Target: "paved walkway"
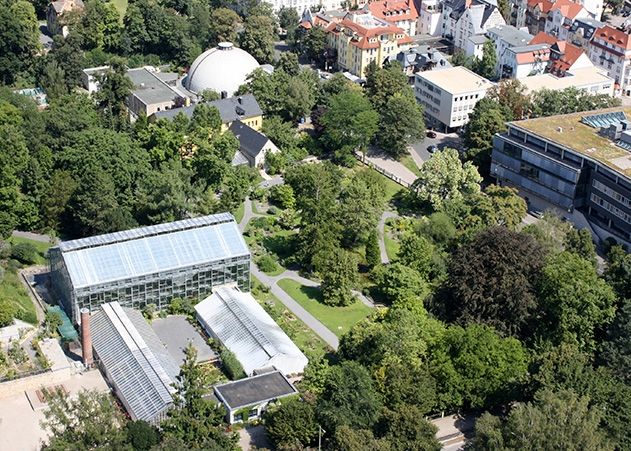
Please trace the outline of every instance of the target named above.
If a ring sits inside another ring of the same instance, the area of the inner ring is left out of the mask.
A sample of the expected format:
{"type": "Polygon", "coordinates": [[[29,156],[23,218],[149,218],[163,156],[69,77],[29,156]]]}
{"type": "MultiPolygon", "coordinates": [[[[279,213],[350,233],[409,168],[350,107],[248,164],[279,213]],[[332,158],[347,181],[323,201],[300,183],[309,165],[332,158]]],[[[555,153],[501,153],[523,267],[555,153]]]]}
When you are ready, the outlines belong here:
{"type": "Polygon", "coordinates": [[[415,174],[398,161],[384,154],[381,150],[374,148],[370,148],[366,155],[365,159],[366,163],[373,165],[380,169],[383,172],[394,176],[402,185],[407,186],[411,185],[417,178],[415,174]]]}
{"type": "MultiPolygon", "coordinates": [[[[49,243],[51,242],[51,238],[49,235],[39,234],[31,232],[16,231],[12,231],[12,236],[16,237],[29,239],[35,241],[49,243]]],[[[54,243],[59,241],[56,237],[54,243]]]]}
{"type": "Polygon", "coordinates": [[[387,254],[385,243],[385,221],[390,218],[395,218],[399,216],[395,213],[390,211],[384,211],[380,220],[378,224],[379,236],[379,246],[381,259],[381,263],[386,264],[390,262],[389,258],[387,254]]]}

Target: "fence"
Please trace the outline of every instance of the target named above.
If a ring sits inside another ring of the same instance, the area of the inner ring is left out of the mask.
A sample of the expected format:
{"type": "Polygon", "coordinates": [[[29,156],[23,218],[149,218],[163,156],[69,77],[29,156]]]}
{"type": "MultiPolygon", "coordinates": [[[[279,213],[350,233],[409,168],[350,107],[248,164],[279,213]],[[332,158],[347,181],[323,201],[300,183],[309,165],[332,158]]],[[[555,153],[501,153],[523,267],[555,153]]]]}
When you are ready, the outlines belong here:
{"type": "Polygon", "coordinates": [[[363,154],[358,152],[354,154],[358,160],[367,166],[375,170],[393,181],[406,188],[412,189],[412,184],[405,181],[388,171],[382,168],[369,160],[367,160],[363,154]]]}

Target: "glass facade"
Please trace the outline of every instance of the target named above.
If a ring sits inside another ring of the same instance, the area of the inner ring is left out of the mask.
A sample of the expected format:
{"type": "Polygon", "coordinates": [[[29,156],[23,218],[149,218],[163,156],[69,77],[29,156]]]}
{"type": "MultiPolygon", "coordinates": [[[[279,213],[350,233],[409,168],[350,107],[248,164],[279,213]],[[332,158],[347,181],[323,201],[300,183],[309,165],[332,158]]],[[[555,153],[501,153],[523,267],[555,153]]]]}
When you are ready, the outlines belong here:
{"type": "Polygon", "coordinates": [[[158,309],[164,308],[175,298],[202,299],[211,293],[213,288],[219,285],[234,284],[244,291],[250,291],[250,254],[234,220],[231,215],[214,215],[192,220],[181,221],[63,243],[50,250],[51,279],[53,291],[72,319],[77,323],[80,309],[84,307],[94,310],[104,303],[118,301],[123,307],[142,308],[148,304],[155,304],[158,309]]]}

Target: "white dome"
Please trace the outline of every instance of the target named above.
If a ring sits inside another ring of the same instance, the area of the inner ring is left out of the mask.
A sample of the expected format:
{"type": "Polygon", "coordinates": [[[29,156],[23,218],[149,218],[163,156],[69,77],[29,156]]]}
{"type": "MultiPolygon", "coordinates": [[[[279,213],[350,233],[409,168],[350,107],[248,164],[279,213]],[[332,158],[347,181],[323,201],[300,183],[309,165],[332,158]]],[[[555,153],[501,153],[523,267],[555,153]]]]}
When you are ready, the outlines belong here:
{"type": "Polygon", "coordinates": [[[201,54],[192,64],[184,84],[187,89],[198,94],[209,89],[215,91],[220,94],[225,91],[228,96],[232,96],[242,84],[246,83],[246,78],[260,65],[247,51],[234,47],[232,43],[222,42],[216,48],[210,49],[201,54]]]}

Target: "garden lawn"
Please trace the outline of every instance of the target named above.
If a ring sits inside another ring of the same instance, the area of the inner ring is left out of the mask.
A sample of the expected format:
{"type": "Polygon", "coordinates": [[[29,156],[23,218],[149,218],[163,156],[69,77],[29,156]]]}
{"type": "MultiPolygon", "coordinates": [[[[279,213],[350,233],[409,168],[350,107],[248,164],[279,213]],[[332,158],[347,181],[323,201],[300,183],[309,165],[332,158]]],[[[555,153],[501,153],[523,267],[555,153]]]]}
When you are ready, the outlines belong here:
{"type": "Polygon", "coordinates": [[[243,218],[245,211],[245,203],[241,203],[241,204],[237,209],[234,215],[237,224],[240,223],[243,218]]]}
{"type": "Polygon", "coordinates": [[[21,281],[18,273],[12,272],[7,270],[4,275],[3,279],[0,283],[0,299],[6,299],[12,301],[17,308],[17,318],[32,324],[37,324],[37,317],[34,304],[27,292],[26,288],[21,281]]]}
{"type": "Polygon", "coordinates": [[[373,310],[359,301],[349,306],[341,307],[328,306],[322,303],[321,293],[318,287],[307,287],[291,279],[284,278],[278,281],[278,285],[298,303],[339,337],[346,333],[358,322],[369,315],[373,310]]]}
{"type": "Polygon", "coordinates": [[[406,154],[398,161],[402,164],[408,169],[412,172],[418,177],[420,175],[420,171],[419,168],[416,163],[411,156],[412,155],[406,154]]]}
{"type": "Polygon", "coordinates": [[[128,0],[111,0],[111,1],[114,5],[118,11],[122,20],[124,18],[128,5],[128,0]]]}
{"type": "Polygon", "coordinates": [[[384,243],[387,255],[389,260],[392,261],[397,257],[399,251],[400,245],[398,241],[394,238],[392,236],[390,232],[391,228],[386,224],[384,231],[384,243]]]}
{"type": "Polygon", "coordinates": [[[42,265],[47,263],[46,256],[48,249],[53,245],[49,244],[51,243],[32,240],[25,238],[12,236],[8,240],[12,245],[22,243],[28,243],[34,246],[37,250],[39,254],[38,259],[36,263],[42,265]]]}

